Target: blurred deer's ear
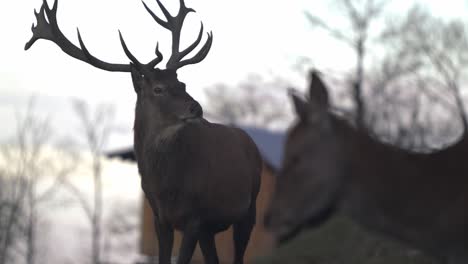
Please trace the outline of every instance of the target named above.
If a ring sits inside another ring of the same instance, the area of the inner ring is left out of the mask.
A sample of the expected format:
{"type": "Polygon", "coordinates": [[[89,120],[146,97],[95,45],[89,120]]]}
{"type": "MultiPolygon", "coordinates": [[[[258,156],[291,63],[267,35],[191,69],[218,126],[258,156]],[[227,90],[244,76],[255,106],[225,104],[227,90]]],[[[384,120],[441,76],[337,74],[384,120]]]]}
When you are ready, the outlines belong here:
{"type": "Polygon", "coordinates": [[[312,104],[316,104],[318,107],[325,108],[329,106],[329,98],[327,89],[325,85],[321,79],[318,72],[316,70],[312,70],[310,74],[310,82],[309,93],[310,101],[312,104]]]}
{"type": "Polygon", "coordinates": [[[134,88],[134,89],[137,94],[141,89],[141,85],[143,80],[143,76],[142,75],[135,65],[132,63],[130,63],[131,73],[132,81],[134,88]]]}
{"type": "Polygon", "coordinates": [[[291,97],[296,113],[301,120],[307,120],[309,109],[308,102],[305,100],[299,97],[293,89],[290,89],[288,92],[290,97],[291,97]]]}

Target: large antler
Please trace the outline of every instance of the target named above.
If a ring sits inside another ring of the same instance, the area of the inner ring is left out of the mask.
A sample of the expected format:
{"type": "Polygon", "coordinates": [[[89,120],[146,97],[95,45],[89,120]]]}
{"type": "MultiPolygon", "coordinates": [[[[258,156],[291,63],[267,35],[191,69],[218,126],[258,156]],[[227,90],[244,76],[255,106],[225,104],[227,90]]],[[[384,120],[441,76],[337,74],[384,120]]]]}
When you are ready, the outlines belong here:
{"type": "Polygon", "coordinates": [[[167,21],[165,21],[160,18],[143,2],[144,6],[158,24],[172,32],[172,53],[166,65],[167,68],[176,70],[186,65],[198,63],[206,57],[211,47],[213,36],[211,31],[207,33],[208,38],[203,46],[194,57],[184,60],[183,59],[187,54],[194,50],[196,46],[200,43],[203,33],[203,23],[201,23],[201,27],[197,39],[183,51],[179,51],[181,30],[186,15],[191,12],[195,12],[195,10],[191,8],[187,8],[185,5],[184,0],[180,0],[180,7],[178,13],[174,18],[162,4],[160,0],[156,0],[164,15],[167,21]]]}
{"type": "MultiPolygon", "coordinates": [[[[59,28],[56,15],[57,14],[58,0],[55,0],[53,7],[51,9],[46,0],[44,0],[39,12],[35,10],[35,14],[37,21],[37,25],[32,27],[33,37],[25,44],[25,50],[27,50],[39,39],[45,39],[53,42],[57,45],[67,54],[77,59],[92,65],[96,67],[107,71],[126,72],[131,72],[131,64],[117,64],[104,62],[90,54],[83,42],[78,28],[77,31],[78,37],[81,49],[79,48],[66,38],[59,28]]],[[[124,41],[122,36],[119,31],[121,44],[126,54],[133,63],[138,67],[148,66],[149,67],[155,67],[158,63],[162,61],[163,57],[158,48],[158,44],[156,47],[156,53],[157,57],[147,64],[141,64],[131,53],[128,49],[124,41]]]]}

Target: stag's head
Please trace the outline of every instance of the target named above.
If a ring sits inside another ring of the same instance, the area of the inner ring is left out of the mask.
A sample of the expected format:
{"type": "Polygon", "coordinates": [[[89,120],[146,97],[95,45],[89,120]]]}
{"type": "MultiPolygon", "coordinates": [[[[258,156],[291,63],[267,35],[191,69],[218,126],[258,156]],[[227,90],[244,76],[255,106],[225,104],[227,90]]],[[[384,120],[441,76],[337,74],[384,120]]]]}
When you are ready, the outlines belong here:
{"type": "Polygon", "coordinates": [[[318,225],[328,218],[335,210],[341,183],[341,173],[336,162],[339,157],[339,143],[336,139],[336,132],[333,126],[332,116],[329,112],[329,102],[327,90],[317,72],[311,72],[309,97],[306,101],[291,91],[292,99],[297,116],[297,121],[290,129],[287,136],[283,163],[278,177],[275,192],[269,210],[264,222],[282,243],[297,234],[301,229],[318,225]]]}
{"type": "Polygon", "coordinates": [[[186,65],[198,63],[204,59],[210,50],[213,38],[211,32],[207,34],[207,39],[205,43],[193,57],[187,59],[183,59],[198,46],[202,39],[203,33],[203,25],[202,23],[197,39],[190,45],[180,52],[180,35],[185,17],[194,10],[185,6],[184,0],[180,0],[180,6],[177,16],[172,16],[159,0],[156,0],[166,19],[164,20],[155,15],[153,11],[143,2],[145,8],[158,24],[169,30],[172,34],[172,52],[164,70],[156,67],[164,59],[156,44],[156,58],[147,63],[141,63],[129,50],[120,32],[119,33],[121,44],[125,53],[131,62],[127,64],[118,64],[105,62],[92,55],[86,47],[78,29],[79,48],[65,37],[59,28],[56,17],[58,0],[55,1],[51,9],[47,2],[43,0],[40,11],[35,13],[37,20],[37,24],[32,26],[33,37],[26,43],[25,50],[29,49],[38,39],[50,40],[59,46],[64,52],[73,57],[103,70],[119,72],[130,72],[137,97],[137,105],[136,118],[145,119],[144,115],[151,119],[156,119],[164,123],[168,124],[202,116],[202,107],[185,91],[185,84],[179,81],[177,77],[177,70],[186,65]]]}

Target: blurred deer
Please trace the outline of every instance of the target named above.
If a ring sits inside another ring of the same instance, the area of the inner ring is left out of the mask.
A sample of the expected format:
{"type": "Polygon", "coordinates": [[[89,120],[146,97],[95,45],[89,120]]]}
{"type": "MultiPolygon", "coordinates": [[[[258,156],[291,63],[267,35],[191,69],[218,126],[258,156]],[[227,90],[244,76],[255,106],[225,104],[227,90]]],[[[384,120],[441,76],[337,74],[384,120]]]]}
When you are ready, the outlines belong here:
{"type": "Polygon", "coordinates": [[[90,54],[83,42],[78,30],[79,48],[70,42],[59,29],[56,16],[57,10],[57,0],[51,9],[45,0],[40,10],[36,13],[37,25],[32,28],[33,36],[24,49],[30,48],[38,38],[53,41],[68,55],[105,71],[130,72],[137,97],[134,126],[134,147],[143,190],[153,210],[155,221],[155,227],[159,242],[159,264],[169,264],[172,253],[174,229],[179,230],[184,234],[177,263],[184,264],[189,263],[198,241],[207,264],[218,263],[214,235],[233,225],[235,256],[234,263],[241,264],[255,222],[256,200],[260,185],[260,178],[262,163],[258,150],[248,135],[239,129],[209,122],[203,118],[203,113],[201,105],[187,93],[185,84],[178,80],[176,71],[183,66],[200,62],[207,56],[212,43],[212,34],[208,32],[206,42],[192,58],[183,59],[200,44],[203,34],[203,23],[196,40],[184,50],[179,50],[181,29],[186,15],[195,10],[186,7],[184,1],[180,0],[180,6],[177,16],[172,16],[159,0],[157,2],[167,20],[160,19],[143,3],[146,9],[157,23],[172,32],[172,53],[164,69],[155,68],[162,61],[163,57],[156,44],[156,58],[145,64],[140,62],[131,54],[119,31],[121,44],[125,53],[131,62],[127,64],[107,63],[90,54]]]}
{"type": "Polygon", "coordinates": [[[444,263],[457,264],[468,263],[468,161],[468,142],[465,136],[453,145],[430,154],[415,153],[380,142],[364,131],[356,129],[347,122],[331,112],[327,89],[317,73],[313,71],[311,78],[309,97],[307,101],[292,93],[292,98],[298,118],[297,123],[290,128],[287,138],[283,163],[269,211],[265,219],[266,224],[275,234],[280,241],[286,241],[297,234],[301,229],[318,226],[339,210],[363,226],[394,238],[413,246],[439,259],[444,263]]]}

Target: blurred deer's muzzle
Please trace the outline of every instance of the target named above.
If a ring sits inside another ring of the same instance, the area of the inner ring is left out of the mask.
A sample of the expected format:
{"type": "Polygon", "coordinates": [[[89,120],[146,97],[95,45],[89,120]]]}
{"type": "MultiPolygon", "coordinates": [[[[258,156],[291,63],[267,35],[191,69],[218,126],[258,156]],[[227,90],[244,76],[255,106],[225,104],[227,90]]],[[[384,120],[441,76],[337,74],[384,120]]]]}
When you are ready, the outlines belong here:
{"type": "Polygon", "coordinates": [[[277,244],[282,244],[287,241],[291,238],[294,237],[296,233],[301,229],[299,228],[294,228],[294,224],[292,223],[286,223],[284,220],[286,219],[273,219],[272,212],[268,211],[265,216],[263,220],[264,220],[264,226],[271,232],[272,232],[276,240],[277,244]]]}

